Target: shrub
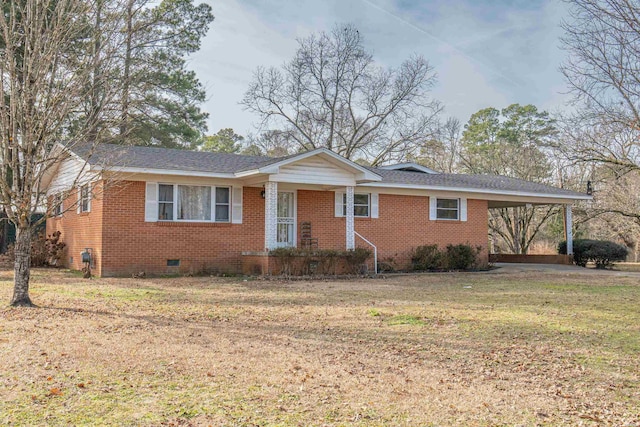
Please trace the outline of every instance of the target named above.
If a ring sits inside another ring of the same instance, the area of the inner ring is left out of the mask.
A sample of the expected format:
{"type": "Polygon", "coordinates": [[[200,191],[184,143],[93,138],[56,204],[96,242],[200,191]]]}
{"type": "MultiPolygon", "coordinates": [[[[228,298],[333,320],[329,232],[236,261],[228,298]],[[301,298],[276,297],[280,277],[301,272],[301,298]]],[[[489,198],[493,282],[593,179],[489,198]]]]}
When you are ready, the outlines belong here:
{"type": "Polygon", "coordinates": [[[318,260],[318,264],[319,270],[323,275],[332,274],[336,274],[336,269],[337,261],[341,253],[337,250],[325,249],[316,251],[316,255],[318,260]]]}
{"type": "Polygon", "coordinates": [[[444,269],[444,254],[439,250],[437,245],[423,245],[417,247],[413,250],[411,258],[413,270],[421,270],[423,271],[444,269]]]}
{"type": "MultiPolygon", "coordinates": [[[[60,241],[61,231],[57,231],[47,237],[44,233],[40,233],[32,237],[31,248],[31,267],[58,266],[63,254],[63,250],[66,245],[65,243],[60,241]]],[[[15,244],[10,244],[7,249],[6,256],[8,260],[12,263],[15,261],[15,244]]]]}
{"type": "Polygon", "coordinates": [[[294,266],[294,261],[299,251],[295,248],[289,247],[280,247],[282,248],[277,248],[270,251],[270,255],[275,257],[277,261],[280,271],[281,275],[291,275],[295,273],[294,266]]]}
{"type": "Polygon", "coordinates": [[[344,251],[343,256],[347,271],[352,274],[356,274],[360,273],[361,267],[365,262],[371,255],[371,250],[364,248],[357,248],[353,250],[344,251]]]}
{"type": "Polygon", "coordinates": [[[482,249],[481,247],[474,248],[467,244],[459,244],[455,245],[449,244],[446,248],[445,256],[447,268],[451,270],[467,270],[478,266],[478,256],[482,249]]]}
{"type": "Polygon", "coordinates": [[[371,256],[371,251],[364,248],[356,248],[355,250],[341,251],[328,249],[318,250],[301,249],[290,247],[272,249],[269,254],[276,258],[279,271],[281,275],[311,275],[317,273],[324,274],[335,274],[338,260],[342,259],[344,263],[346,271],[351,274],[359,274],[363,263],[371,256]]]}
{"type": "MultiPolygon", "coordinates": [[[[627,248],[614,242],[598,240],[584,239],[578,239],[573,242],[573,255],[574,263],[579,266],[585,267],[588,262],[593,262],[597,269],[602,269],[612,267],[614,261],[622,261],[626,259],[628,252],[627,248]]],[[[567,248],[566,241],[562,241],[558,246],[558,252],[561,254],[567,254],[567,248]]]]}
{"type": "Polygon", "coordinates": [[[462,244],[454,245],[450,244],[443,250],[439,250],[438,245],[425,245],[415,248],[412,252],[412,269],[419,271],[450,270],[467,270],[478,267],[479,263],[478,256],[483,248],[479,246],[474,248],[468,244],[462,244]]]}

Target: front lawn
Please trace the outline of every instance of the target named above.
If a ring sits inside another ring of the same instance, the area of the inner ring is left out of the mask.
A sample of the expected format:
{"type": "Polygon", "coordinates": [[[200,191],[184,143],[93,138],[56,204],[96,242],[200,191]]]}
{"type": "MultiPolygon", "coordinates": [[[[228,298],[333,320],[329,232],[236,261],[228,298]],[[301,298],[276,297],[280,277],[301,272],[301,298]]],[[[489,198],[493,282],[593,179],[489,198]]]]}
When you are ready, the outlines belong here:
{"type": "MultiPolygon", "coordinates": [[[[165,425],[294,426],[541,425],[640,425],[640,286],[638,278],[606,274],[528,273],[501,274],[487,273],[432,274],[346,281],[267,281],[236,278],[84,279],[64,271],[36,270],[31,292],[38,309],[0,308],[0,425],[165,425]]],[[[11,295],[11,272],[0,272],[0,304],[7,305],[11,295]]]]}

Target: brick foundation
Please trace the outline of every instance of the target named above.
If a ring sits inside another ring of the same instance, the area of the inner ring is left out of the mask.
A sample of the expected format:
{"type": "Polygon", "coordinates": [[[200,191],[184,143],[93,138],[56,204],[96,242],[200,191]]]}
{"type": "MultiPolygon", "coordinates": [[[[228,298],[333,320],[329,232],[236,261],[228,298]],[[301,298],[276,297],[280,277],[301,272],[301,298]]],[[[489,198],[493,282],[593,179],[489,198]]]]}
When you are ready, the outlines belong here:
{"type": "Polygon", "coordinates": [[[544,255],[542,254],[538,255],[520,254],[489,254],[489,261],[493,263],[497,262],[506,263],[528,263],[551,264],[556,264],[571,265],[573,262],[572,256],[559,254],[544,255]]]}

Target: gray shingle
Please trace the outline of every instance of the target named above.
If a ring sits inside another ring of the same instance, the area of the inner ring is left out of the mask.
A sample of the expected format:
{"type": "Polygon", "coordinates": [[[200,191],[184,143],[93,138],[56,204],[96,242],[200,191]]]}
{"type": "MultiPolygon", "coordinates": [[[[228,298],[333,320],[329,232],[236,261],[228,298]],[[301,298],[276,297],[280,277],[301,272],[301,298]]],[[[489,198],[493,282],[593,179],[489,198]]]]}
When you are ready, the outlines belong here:
{"type": "MultiPolygon", "coordinates": [[[[153,147],[125,146],[102,144],[93,149],[89,164],[112,167],[128,167],[146,169],[181,170],[193,172],[214,173],[231,173],[249,170],[281,161],[296,155],[277,158],[220,153],[201,152],[153,147]]],[[[495,175],[433,174],[366,167],[371,171],[381,176],[383,183],[462,189],[466,188],[478,190],[533,193],[572,197],[585,197],[585,194],[537,183],[495,175]]],[[[89,148],[77,146],[72,151],[82,158],[87,159],[89,148]]]]}
{"type": "Polygon", "coordinates": [[[422,185],[432,187],[461,188],[468,188],[480,190],[497,191],[507,191],[531,193],[538,193],[551,194],[561,196],[586,196],[584,194],[551,186],[518,179],[495,175],[444,174],[446,173],[429,174],[418,172],[378,169],[380,168],[368,168],[383,177],[383,182],[387,183],[411,185],[422,185]]]}
{"type": "Polygon", "coordinates": [[[148,169],[183,170],[193,172],[222,173],[233,173],[240,170],[250,169],[262,163],[272,161],[272,158],[263,156],[248,156],[235,154],[204,152],[154,147],[134,146],[124,146],[109,144],[99,144],[91,150],[91,146],[75,146],[72,151],[85,160],[91,152],[89,163],[93,165],[97,165],[105,167],[124,167],[148,169]]]}

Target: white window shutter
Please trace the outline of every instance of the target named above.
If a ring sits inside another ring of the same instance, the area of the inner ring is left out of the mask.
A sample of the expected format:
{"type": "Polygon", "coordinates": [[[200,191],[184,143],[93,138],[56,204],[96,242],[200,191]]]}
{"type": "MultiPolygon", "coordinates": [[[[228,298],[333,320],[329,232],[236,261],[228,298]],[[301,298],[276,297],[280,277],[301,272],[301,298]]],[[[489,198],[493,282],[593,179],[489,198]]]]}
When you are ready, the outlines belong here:
{"type": "Polygon", "coordinates": [[[335,217],[344,217],[343,213],[344,195],[346,193],[340,192],[335,192],[335,217]]]}
{"type": "Polygon", "coordinates": [[[237,224],[242,224],[242,218],[243,214],[242,210],[243,198],[243,186],[233,186],[232,189],[232,223],[237,224]]]}
{"type": "Polygon", "coordinates": [[[81,211],[81,206],[82,202],[81,195],[81,186],[78,186],[77,189],[77,213],[79,214],[81,211]]]}
{"type": "Polygon", "coordinates": [[[379,196],[377,193],[373,193],[370,195],[371,207],[371,218],[378,218],[379,216],[379,196]]]}
{"type": "Polygon", "coordinates": [[[467,199],[465,198],[460,198],[460,221],[467,221],[467,199]]]}
{"type": "Polygon", "coordinates": [[[429,196],[429,201],[429,219],[433,221],[437,219],[437,198],[429,196]]]}
{"type": "Polygon", "coordinates": [[[158,184],[154,182],[146,182],[145,213],[145,222],[158,222],[158,184]]]}

